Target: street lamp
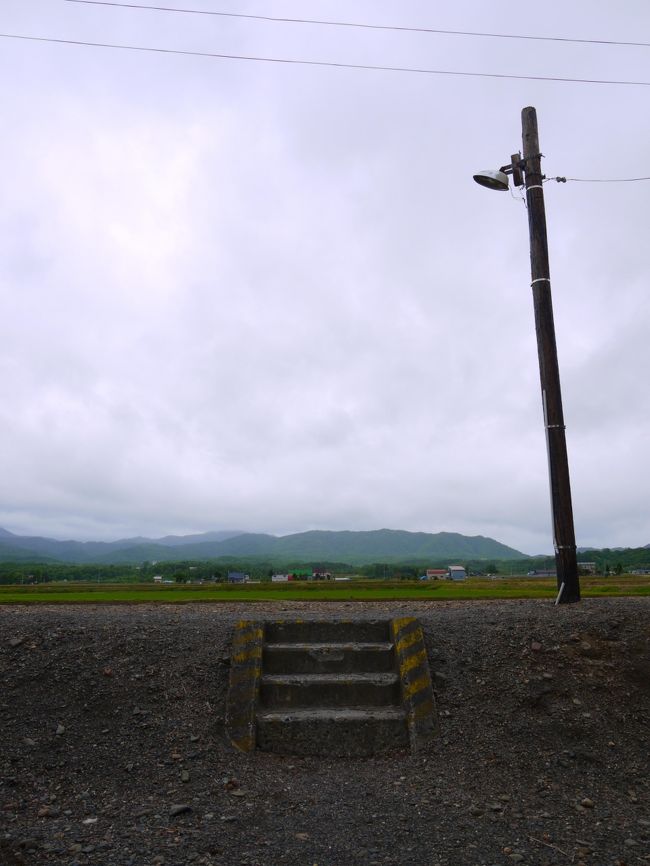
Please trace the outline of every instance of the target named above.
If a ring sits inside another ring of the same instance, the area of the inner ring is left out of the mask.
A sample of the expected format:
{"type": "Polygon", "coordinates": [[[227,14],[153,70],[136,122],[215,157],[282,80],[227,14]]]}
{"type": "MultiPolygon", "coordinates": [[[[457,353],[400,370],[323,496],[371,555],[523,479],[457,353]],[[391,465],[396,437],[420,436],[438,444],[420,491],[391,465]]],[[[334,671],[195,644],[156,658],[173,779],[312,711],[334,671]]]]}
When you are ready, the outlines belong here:
{"type": "Polygon", "coordinates": [[[490,189],[501,191],[507,191],[509,188],[509,181],[506,173],[503,168],[497,171],[491,170],[486,170],[478,173],[473,176],[474,180],[479,184],[490,189]]]}
{"type": "Polygon", "coordinates": [[[523,159],[520,153],[512,155],[510,164],[501,167],[498,171],[488,170],[474,175],[474,180],[482,186],[499,191],[507,191],[509,187],[508,175],[512,176],[514,186],[525,186],[529,226],[531,273],[543,409],[548,461],[554,545],[559,603],[580,602],[580,590],[568,462],[552,304],[543,184],[536,112],[535,108],[527,107],[522,110],[523,159]]]}

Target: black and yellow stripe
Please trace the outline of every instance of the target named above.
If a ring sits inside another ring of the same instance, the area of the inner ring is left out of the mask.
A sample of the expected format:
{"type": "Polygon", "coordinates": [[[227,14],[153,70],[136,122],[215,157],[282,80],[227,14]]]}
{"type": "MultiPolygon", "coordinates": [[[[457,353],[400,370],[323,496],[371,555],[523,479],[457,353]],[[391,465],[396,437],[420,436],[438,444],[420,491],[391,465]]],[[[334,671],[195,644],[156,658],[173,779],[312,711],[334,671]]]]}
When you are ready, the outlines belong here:
{"type": "Polygon", "coordinates": [[[422,630],[418,620],[412,617],[392,619],[390,625],[391,638],[394,644],[400,679],[402,698],[407,714],[407,722],[412,750],[416,751],[418,743],[431,736],[436,730],[436,711],[426,650],[422,630]]]}
{"type": "Polygon", "coordinates": [[[264,635],[264,624],[259,622],[242,620],[236,624],[233,639],[229,687],[226,711],[226,728],[232,743],[242,751],[252,751],[256,745],[256,710],[259,693],[264,635]]]}

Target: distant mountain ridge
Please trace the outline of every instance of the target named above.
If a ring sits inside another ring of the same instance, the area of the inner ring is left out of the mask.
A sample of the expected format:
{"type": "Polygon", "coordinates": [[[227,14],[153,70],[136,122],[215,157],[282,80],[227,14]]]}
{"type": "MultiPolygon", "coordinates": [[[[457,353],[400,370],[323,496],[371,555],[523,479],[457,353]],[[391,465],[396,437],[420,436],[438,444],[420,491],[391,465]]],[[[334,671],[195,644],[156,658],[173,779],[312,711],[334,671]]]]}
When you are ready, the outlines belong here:
{"type": "MultiPolygon", "coordinates": [[[[158,539],[151,539],[144,537],[136,537],[117,540],[113,542],[81,542],[73,540],[58,540],[37,536],[19,536],[0,527],[0,560],[20,560],[31,559],[39,561],[54,561],[83,564],[88,563],[136,562],[149,557],[134,557],[125,559],[119,556],[123,551],[153,547],[156,551],[196,544],[200,539],[219,542],[241,533],[237,531],[220,531],[184,536],[168,536],[158,539]]],[[[163,555],[156,559],[170,558],[163,555]]]]}
{"type": "Polygon", "coordinates": [[[421,561],[439,559],[522,559],[526,555],[491,538],[446,532],[430,533],[386,529],[367,531],[333,531],[315,530],[283,536],[235,531],[219,531],[183,536],[168,535],[158,539],[138,537],[106,542],[61,541],[42,537],[19,536],[0,528],[0,561],[52,561],[83,564],[124,564],[148,561],[203,560],[225,557],[261,557],[286,561],[325,561],[358,564],[381,561],[421,561]]]}

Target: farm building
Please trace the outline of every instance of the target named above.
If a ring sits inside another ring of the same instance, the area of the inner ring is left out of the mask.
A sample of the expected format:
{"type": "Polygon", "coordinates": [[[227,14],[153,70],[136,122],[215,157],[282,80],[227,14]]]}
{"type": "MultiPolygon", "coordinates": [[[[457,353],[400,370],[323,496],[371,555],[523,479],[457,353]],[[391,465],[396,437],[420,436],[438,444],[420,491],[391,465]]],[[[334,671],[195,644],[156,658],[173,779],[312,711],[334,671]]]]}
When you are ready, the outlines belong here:
{"type": "Polygon", "coordinates": [[[289,575],[289,580],[307,580],[312,579],[312,569],[294,569],[289,575]]]}
{"type": "Polygon", "coordinates": [[[229,572],[227,579],[229,583],[244,583],[249,581],[249,575],[244,573],[236,572],[229,572]]]}

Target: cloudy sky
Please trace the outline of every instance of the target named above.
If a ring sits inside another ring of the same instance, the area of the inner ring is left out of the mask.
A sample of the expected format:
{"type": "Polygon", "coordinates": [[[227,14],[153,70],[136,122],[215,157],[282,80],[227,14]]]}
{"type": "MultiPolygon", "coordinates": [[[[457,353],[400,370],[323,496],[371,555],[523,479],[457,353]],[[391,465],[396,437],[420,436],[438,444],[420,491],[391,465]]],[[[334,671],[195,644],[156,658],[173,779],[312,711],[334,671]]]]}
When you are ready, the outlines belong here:
{"type": "MultiPolygon", "coordinates": [[[[526,209],[520,197],[483,190],[472,181],[474,171],[503,165],[521,146],[520,109],[536,105],[546,175],[601,179],[650,176],[650,87],[435,75],[230,60],[1,38],[0,237],[0,526],[17,533],[94,539],[235,528],[281,534],[309,529],[401,529],[489,535],[531,554],[552,550],[547,471],[530,281],[526,209]]],[[[650,543],[649,227],[650,182],[546,184],[553,293],[578,545],[637,546],[650,543]]],[[[52,0],[2,0],[1,33],[213,53],[483,73],[650,82],[650,48],[374,30],[129,9],[52,0]]],[[[188,0],[182,4],[157,4],[260,16],[301,17],[409,27],[650,43],[650,7],[646,0],[547,0],[542,17],[536,5],[468,0],[434,4],[427,0],[188,0]]]]}

